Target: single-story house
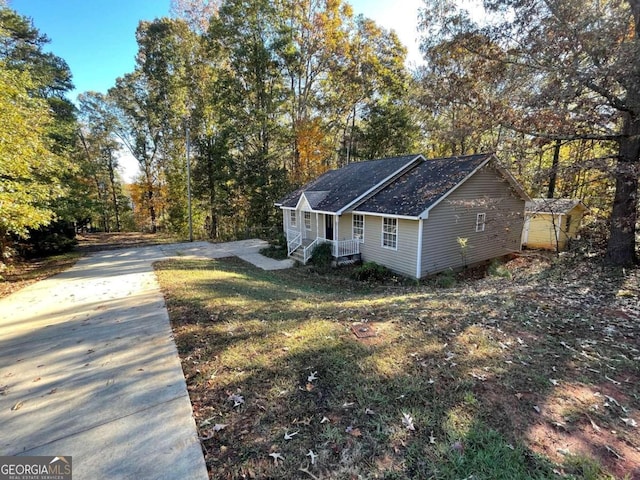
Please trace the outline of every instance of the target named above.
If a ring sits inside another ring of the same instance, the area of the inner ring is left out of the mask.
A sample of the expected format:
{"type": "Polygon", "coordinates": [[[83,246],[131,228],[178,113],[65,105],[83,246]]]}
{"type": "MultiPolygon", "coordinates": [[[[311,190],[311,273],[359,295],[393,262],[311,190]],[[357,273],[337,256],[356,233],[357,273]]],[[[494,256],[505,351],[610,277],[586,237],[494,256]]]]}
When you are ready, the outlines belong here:
{"type": "Polygon", "coordinates": [[[566,249],[569,240],[577,237],[584,215],[589,211],[581,200],[562,198],[558,199],[536,198],[526,203],[525,212],[525,222],[522,237],[522,245],[527,247],[562,251],[566,249]]]}
{"type": "Polygon", "coordinates": [[[426,160],[422,155],[411,155],[352,163],[338,169],[329,171],[283,198],[275,204],[282,209],[284,230],[286,234],[290,255],[297,255],[305,264],[317,244],[327,242],[333,244],[333,256],[338,258],[359,254],[363,261],[373,261],[408,277],[419,278],[451,268],[456,269],[508,254],[520,250],[525,204],[530,199],[511,174],[501,166],[493,153],[426,160]]]}

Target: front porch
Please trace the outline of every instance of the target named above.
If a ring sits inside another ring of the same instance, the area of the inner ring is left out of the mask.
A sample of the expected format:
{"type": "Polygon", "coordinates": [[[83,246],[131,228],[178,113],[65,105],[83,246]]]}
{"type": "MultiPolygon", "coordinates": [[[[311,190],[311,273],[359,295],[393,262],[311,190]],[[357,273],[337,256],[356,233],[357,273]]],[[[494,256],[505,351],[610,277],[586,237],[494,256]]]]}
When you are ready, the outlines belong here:
{"type": "Polygon", "coordinates": [[[317,237],[315,239],[307,238],[303,238],[303,234],[296,230],[288,229],[287,234],[288,256],[293,257],[301,263],[306,264],[310,259],[315,248],[322,243],[329,243],[332,247],[332,256],[339,262],[341,258],[354,256],[360,254],[360,241],[356,239],[342,240],[340,241],[317,237]]]}

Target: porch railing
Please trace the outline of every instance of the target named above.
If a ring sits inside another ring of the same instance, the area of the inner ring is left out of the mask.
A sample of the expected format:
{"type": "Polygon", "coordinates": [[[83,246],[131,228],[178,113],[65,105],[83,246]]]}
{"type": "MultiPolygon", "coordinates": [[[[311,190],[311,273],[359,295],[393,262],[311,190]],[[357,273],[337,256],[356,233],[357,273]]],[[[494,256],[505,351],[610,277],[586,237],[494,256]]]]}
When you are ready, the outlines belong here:
{"type": "Polygon", "coordinates": [[[331,241],[333,249],[333,256],[337,258],[347,256],[358,254],[360,253],[359,251],[360,241],[357,239],[350,239],[352,240],[331,241]]]}
{"type": "Polygon", "coordinates": [[[290,231],[288,229],[287,233],[288,255],[289,255],[302,245],[302,235],[300,232],[290,231]],[[291,232],[291,237],[290,235],[291,232]]]}
{"type": "Polygon", "coordinates": [[[327,241],[318,237],[309,245],[303,248],[303,261],[305,265],[311,257],[315,248],[322,243],[326,242],[327,241]]]}

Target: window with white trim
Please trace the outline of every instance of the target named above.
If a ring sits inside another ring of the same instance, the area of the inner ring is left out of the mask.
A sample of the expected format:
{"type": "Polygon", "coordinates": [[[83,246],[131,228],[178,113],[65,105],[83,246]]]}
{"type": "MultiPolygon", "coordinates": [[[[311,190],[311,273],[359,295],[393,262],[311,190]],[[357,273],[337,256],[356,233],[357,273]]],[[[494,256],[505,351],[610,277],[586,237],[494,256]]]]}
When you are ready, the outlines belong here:
{"type": "Polygon", "coordinates": [[[364,215],[357,214],[353,214],[353,223],[352,221],[353,231],[352,238],[364,242],[364,215]]]}
{"type": "Polygon", "coordinates": [[[296,210],[290,210],[290,226],[292,227],[296,227],[297,225],[297,214],[296,210]]]}
{"type": "Polygon", "coordinates": [[[311,212],[305,211],[304,214],[304,221],[305,229],[307,230],[311,230],[311,212]]]}
{"type": "Polygon", "coordinates": [[[397,218],[391,218],[383,217],[382,226],[382,247],[397,250],[397,218]]]}
{"type": "Polygon", "coordinates": [[[476,232],[485,232],[486,214],[484,213],[479,213],[477,214],[476,223],[476,232]]]}

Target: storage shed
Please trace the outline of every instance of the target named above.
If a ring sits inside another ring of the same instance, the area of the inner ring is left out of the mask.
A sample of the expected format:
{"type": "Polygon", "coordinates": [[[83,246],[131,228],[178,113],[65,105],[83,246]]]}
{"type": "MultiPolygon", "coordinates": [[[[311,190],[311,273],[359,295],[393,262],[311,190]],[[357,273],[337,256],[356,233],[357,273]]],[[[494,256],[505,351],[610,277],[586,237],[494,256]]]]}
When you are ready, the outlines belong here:
{"type": "Polygon", "coordinates": [[[562,251],[566,249],[569,241],[577,237],[582,220],[588,209],[580,199],[556,199],[538,198],[527,202],[525,208],[525,220],[522,237],[522,243],[523,247],[562,251]]]}

